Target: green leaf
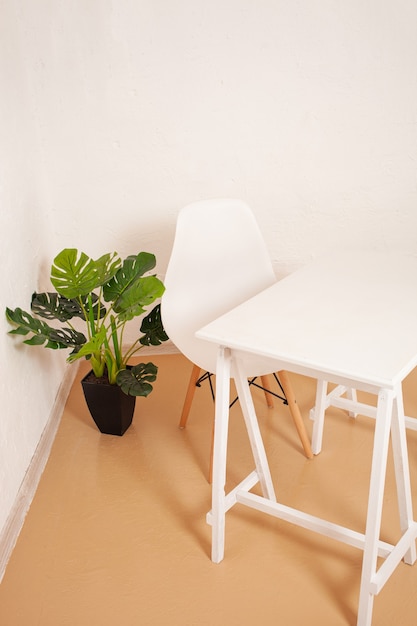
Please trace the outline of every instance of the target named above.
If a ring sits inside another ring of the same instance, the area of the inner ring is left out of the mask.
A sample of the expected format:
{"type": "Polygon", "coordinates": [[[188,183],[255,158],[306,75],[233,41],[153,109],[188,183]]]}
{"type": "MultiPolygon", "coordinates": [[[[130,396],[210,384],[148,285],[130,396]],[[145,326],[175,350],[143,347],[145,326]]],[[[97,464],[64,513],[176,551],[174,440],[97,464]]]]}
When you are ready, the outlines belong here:
{"type": "MultiPolygon", "coordinates": [[[[84,309],[88,312],[89,308],[89,295],[78,298],[80,299],[70,299],[72,300],[64,299],[63,301],[63,305],[65,309],[69,312],[71,312],[73,317],[78,317],[85,320],[84,311],[81,306],[80,301],[83,305],[84,309]]],[[[96,294],[92,292],[91,296],[92,310],[94,319],[100,319],[104,317],[106,313],[106,309],[96,294]]]]}
{"type": "Polygon", "coordinates": [[[121,321],[125,321],[130,320],[142,314],[147,306],[151,304],[157,299],[161,297],[164,291],[164,284],[155,276],[148,276],[139,279],[122,293],[113,305],[113,309],[121,321]]]}
{"type": "Polygon", "coordinates": [[[90,258],[83,252],[80,252],[76,249],[72,248],[62,250],[55,258],[51,270],[51,281],[58,293],[69,299],[86,296],[94,290],[100,287],[114,276],[120,266],[121,262],[116,253],[109,253],[102,256],[96,261],[90,258]]]}
{"type": "Polygon", "coordinates": [[[53,329],[50,334],[50,339],[68,348],[73,348],[77,352],[79,351],[80,347],[86,343],[86,338],[84,334],[80,332],[73,329],[65,328],[60,329],[53,329]]]}
{"type": "Polygon", "coordinates": [[[143,275],[155,267],[156,260],[154,255],[146,252],[141,252],[136,256],[128,256],[124,261],[122,266],[111,280],[103,286],[104,298],[106,302],[115,301],[143,275]]]}
{"type": "Polygon", "coordinates": [[[94,356],[100,360],[99,354],[103,352],[103,347],[106,341],[106,329],[103,327],[101,327],[98,333],[88,341],[87,341],[75,352],[70,354],[67,361],[72,362],[83,357],[88,358],[94,356]]]}
{"type": "Polygon", "coordinates": [[[6,307],[6,316],[9,322],[17,326],[14,330],[8,332],[10,334],[16,334],[25,336],[32,333],[32,336],[22,342],[28,345],[45,345],[46,348],[56,349],[67,348],[67,343],[60,340],[56,333],[56,329],[52,328],[47,324],[35,318],[27,312],[19,308],[12,310],[6,307]]]}
{"type": "MultiPolygon", "coordinates": [[[[65,322],[75,317],[85,320],[84,312],[81,306],[80,299],[86,309],[88,309],[88,297],[84,296],[79,299],[68,299],[54,292],[40,293],[35,292],[32,296],[31,309],[34,314],[47,319],[56,319],[62,322],[65,322]]],[[[96,294],[92,293],[93,313],[95,319],[104,317],[106,310],[96,294]],[[98,317],[98,306],[100,306],[100,313],[98,317]]]]}
{"type": "Polygon", "coordinates": [[[140,330],[143,335],[140,339],[140,343],[147,346],[152,345],[159,345],[163,342],[168,340],[169,338],[163,327],[160,311],[160,304],[157,304],[148,315],[143,318],[140,330]]]}
{"type": "Polygon", "coordinates": [[[137,396],[148,396],[151,392],[153,388],[150,383],[156,380],[158,368],[152,363],[141,363],[130,368],[122,370],[118,372],[116,382],[121,387],[122,391],[128,395],[137,396]]]}
{"type": "Polygon", "coordinates": [[[70,308],[67,303],[73,303],[74,301],[65,298],[54,292],[37,293],[35,292],[32,296],[31,305],[31,309],[33,313],[47,319],[56,319],[62,322],[65,322],[73,317],[72,307],[70,308]]]}
{"type": "Polygon", "coordinates": [[[58,293],[70,299],[86,295],[99,286],[97,278],[97,271],[95,262],[84,253],[74,248],[68,248],[63,250],[55,257],[51,270],[51,281],[58,293]]]}
{"type": "Polygon", "coordinates": [[[115,275],[121,266],[121,261],[117,253],[113,252],[113,253],[104,255],[95,261],[97,276],[98,285],[102,286],[110,281],[115,275]]]}
{"type": "Polygon", "coordinates": [[[9,334],[17,334],[25,336],[30,332],[38,332],[38,330],[42,328],[42,323],[35,319],[28,313],[19,308],[12,310],[7,307],[6,310],[6,317],[9,323],[18,326],[13,330],[9,331],[9,334]]]}

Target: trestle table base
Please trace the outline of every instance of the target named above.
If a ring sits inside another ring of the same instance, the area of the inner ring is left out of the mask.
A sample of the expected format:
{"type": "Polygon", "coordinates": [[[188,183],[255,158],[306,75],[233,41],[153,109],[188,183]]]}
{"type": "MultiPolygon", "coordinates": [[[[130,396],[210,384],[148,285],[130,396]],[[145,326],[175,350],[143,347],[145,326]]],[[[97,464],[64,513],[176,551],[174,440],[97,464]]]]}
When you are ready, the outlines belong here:
{"type": "MultiPolygon", "coordinates": [[[[276,502],[275,494],[270,471],[252,399],[245,376],[237,358],[233,360],[233,372],[255,463],[255,470],[229,493],[225,494],[227,445],[229,412],[229,383],[232,370],[232,353],[227,347],[219,349],[216,386],[216,411],[213,470],[212,510],[207,514],[207,522],[212,525],[212,559],[216,564],[224,558],[225,530],[225,514],[234,504],[239,503],[363,550],[363,559],[358,611],[357,626],[371,626],[374,596],[379,593],[402,559],[411,566],[416,559],[417,524],[413,518],[406,435],[406,420],[403,409],[401,384],[395,390],[379,388],[377,408],[368,407],[366,415],[370,415],[376,419],[372,459],[372,464],[365,533],[362,534],[276,502]],[[395,545],[381,541],[380,534],[388,450],[391,437],[402,536],[395,545]],[[259,482],[263,496],[255,495],[249,491],[259,482]],[[386,559],[377,570],[377,557],[386,559]]],[[[321,450],[325,410],[329,407],[326,383],[319,382],[314,416],[313,439],[313,450],[317,453],[321,450]]],[[[340,395],[347,394],[342,405],[353,415],[364,412],[362,405],[357,402],[353,381],[347,381],[346,386],[340,386],[332,399],[339,402],[340,395]]]]}

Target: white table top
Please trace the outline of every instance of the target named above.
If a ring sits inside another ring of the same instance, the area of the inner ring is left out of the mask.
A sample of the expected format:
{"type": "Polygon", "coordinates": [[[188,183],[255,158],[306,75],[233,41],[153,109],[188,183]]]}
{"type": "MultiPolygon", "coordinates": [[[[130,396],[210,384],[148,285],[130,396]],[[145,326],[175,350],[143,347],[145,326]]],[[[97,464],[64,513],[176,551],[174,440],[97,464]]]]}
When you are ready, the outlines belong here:
{"type": "Polygon", "coordinates": [[[353,251],[328,258],[322,258],[293,273],[198,331],[195,336],[235,350],[271,358],[279,368],[336,382],[351,380],[361,389],[394,388],[417,364],[417,257],[353,251]]]}

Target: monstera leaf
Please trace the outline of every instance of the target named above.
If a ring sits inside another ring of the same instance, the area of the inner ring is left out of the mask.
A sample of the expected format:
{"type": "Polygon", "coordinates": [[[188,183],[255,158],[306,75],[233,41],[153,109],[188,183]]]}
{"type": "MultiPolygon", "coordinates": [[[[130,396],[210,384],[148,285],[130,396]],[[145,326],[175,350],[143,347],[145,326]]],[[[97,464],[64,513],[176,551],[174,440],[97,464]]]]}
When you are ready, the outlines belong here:
{"type": "Polygon", "coordinates": [[[151,392],[153,388],[150,383],[156,380],[158,368],[152,363],[142,363],[131,367],[133,368],[124,369],[118,372],[116,381],[117,383],[125,394],[135,396],[148,396],[151,392]]]}
{"type": "Polygon", "coordinates": [[[111,254],[106,254],[101,257],[97,260],[95,262],[97,274],[97,280],[99,287],[109,282],[113,277],[119,269],[121,265],[121,261],[116,252],[111,254]]]}
{"type": "Polygon", "coordinates": [[[68,306],[67,308],[65,304],[73,302],[54,292],[38,293],[34,292],[32,296],[31,305],[31,309],[33,313],[47,319],[56,319],[62,322],[64,322],[70,319],[74,316],[68,306]]]}
{"type": "Polygon", "coordinates": [[[84,342],[76,352],[70,354],[67,361],[72,362],[82,357],[86,358],[90,358],[91,356],[99,354],[103,349],[106,342],[106,330],[103,326],[95,336],[84,342]]]}
{"type": "Polygon", "coordinates": [[[137,256],[129,255],[124,261],[121,267],[114,276],[104,287],[104,299],[107,301],[114,301],[143,275],[155,267],[156,261],[154,254],[144,252],[140,252],[137,256]]]}
{"type": "Polygon", "coordinates": [[[164,287],[160,280],[155,276],[141,277],[137,282],[131,285],[121,294],[113,305],[113,309],[121,321],[127,321],[142,314],[147,306],[151,304],[164,293],[164,287]]]}
{"type": "Polygon", "coordinates": [[[66,298],[64,305],[67,310],[72,313],[74,317],[79,317],[85,320],[85,316],[84,311],[86,311],[88,317],[88,312],[91,307],[91,313],[95,319],[102,319],[106,314],[106,309],[98,296],[94,292],[91,295],[91,304],[90,301],[90,296],[84,296],[77,299],[67,300],[66,298]]]}
{"type": "MultiPolygon", "coordinates": [[[[31,309],[34,314],[47,319],[56,319],[62,322],[68,321],[74,317],[78,317],[85,320],[85,316],[84,311],[88,306],[88,297],[85,296],[79,299],[68,299],[54,292],[40,293],[35,292],[32,296],[31,309]],[[81,304],[85,307],[82,308],[81,304]]],[[[97,295],[92,293],[92,311],[95,319],[104,317],[106,310],[100,301],[97,295]]]]}
{"type": "Polygon", "coordinates": [[[118,270],[121,262],[116,253],[109,253],[100,257],[97,262],[88,257],[85,253],[73,248],[68,248],[63,250],[55,257],[51,270],[51,281],[58,293],[69,299],[87,295],[110,280],[118,270]]]}
{"type": "Polygon", "coordinates": [[[140,330],[143,334],[139,341],[143,345],[147,346],[152,345],[156,346],[169,339],[163,327],[160,311],[160,305],[158,303],[148,315],[143,318],[140,330]]]}
{"type": "Polygon", "coordinates": [[[45,347],[55,349],[68,348],[67,343],[61,340],[57,334],[56,329],[52,328],[47,324],[35,318],[30,314],[19,308],[12,310],[6,307],[6,316],[9,322],[17,326],[8,333],[26,336],[31,333],[31,337],[22,342],[28,345],[45,345],[45,347]]]}
{"type": "Polygon", "coordinates": [[[56,341],[63,347],[69,348],[73,348],[73,352],[77,353],[80,349],[86,342],[86,338],[84,334],[76,330],[67,328],[61,329],[52,329],[50,336],[50,340],[56,341]]]}
{"type": "Polygon", "coordinates": [[[103,293],[105,301],[113,301],[112,309],[118,316],[121,321],[128,321],[143,313],[146,307],[162,295],[164,291],[164,287],[161,281],[155,276],[148,276],[144,277],[143,274],[151,269],[155,266],[155,256],[149,253],[141,252],[136,257],[132,256],[128,257],[124,262],[122,266],[111,281],[103,287],[103,293]]]}

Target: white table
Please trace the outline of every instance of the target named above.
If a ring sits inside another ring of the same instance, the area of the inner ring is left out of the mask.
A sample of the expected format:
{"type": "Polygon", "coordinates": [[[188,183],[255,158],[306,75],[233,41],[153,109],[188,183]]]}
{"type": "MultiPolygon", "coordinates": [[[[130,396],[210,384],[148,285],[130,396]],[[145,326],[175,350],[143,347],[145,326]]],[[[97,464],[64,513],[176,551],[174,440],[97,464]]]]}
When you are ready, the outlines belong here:
{"type": "Polygon", "coordinates": [[[356,252],[316,261],[282,280],[198,331],[196,336],[219,345],[216,384],[216,403],[212,506],[206,520],[212,525],[212,560],[219,563],[224,557],[225,513],[238,502],[364,550],[357,626],[371,626],[373,601],[401,560],[412,565],[416,558],[417,523],[413,519],[404,412],[402,398],[402,381],[417,364],[417,258],[385,254],[356,252]],[[359,410],[352,388],[377,394],[376,418],[366,528],[362,534],[276,502],[273,484],[251,396],[241,363],[246,357],[267,363],[265,371],[286,370],[316,378],[319,382],[312,437],[313,452],[317,454],[321,448],[325,408],[331,403],[326,394],[327,380],[337,384],[340,394],[346,390],[354,413],[359,410]],[[255,462],[255,470],[241,481],[231,492],[225,494],[230,376],[235,379],[255,462]],[[402,537],[395,546],[380,540],[380,532],[386,469],[390,432],[394,459],[402,537]],[[262,497],[249,491],[259,482],[262,489],[262,497]],[[377,570],[377,556],[385,557],[382,565],[377,570]]]}

